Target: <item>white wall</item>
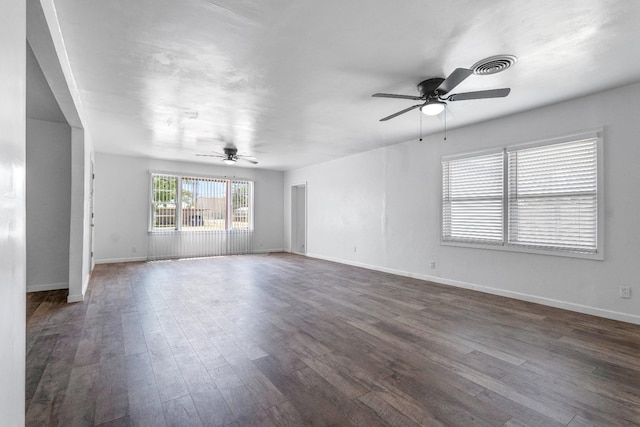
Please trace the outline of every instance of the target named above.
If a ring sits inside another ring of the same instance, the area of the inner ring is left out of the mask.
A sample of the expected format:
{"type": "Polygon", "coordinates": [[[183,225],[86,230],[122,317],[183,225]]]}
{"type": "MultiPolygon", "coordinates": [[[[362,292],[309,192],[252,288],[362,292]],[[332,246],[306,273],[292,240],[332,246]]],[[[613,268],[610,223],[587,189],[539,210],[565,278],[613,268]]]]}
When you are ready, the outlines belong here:
{"type": "Polygon", "coordinates": [[[93,148],[88,134],[84,129],[72,127],[71,132],[71,210],[69,254],[68,264],[69,268],[69,289],[68,302],[78,302],[83,300],[88,284],[92,267],[91,260],[91,199],[90,195],[91,177],[91,162],[93,158],[93,148]]]}
{"type": "Polygon", "coordinates": [[[96,262],[113,262],[137,260],[146,260],[149,254],[148,241],[148,231],[150,178],[149,171],[159,171],[222,177],[234,177],[254,180],[254,204],[255,214],[253,243],[255,252],[272,251],[281,251],[283,247],[283,172],[256,169],[177,162],[96,153],[95,164],[95,238],[94,249],[96,262]]]}
{"type": "Polygon", "coordinates": [[[291,245],[291,252],[302,254],[306,253],[306,185],[299,185],[292,188],[291,195],[292,199],[291,202],[292,206],[291,229],[292,234],[291,245]]]}
{"type": "Polygon", "coordinates": [[[69,276],[69,244],[71,188],[71,127],[66,124],[27,119],[26,138],[27,191],[26,198],[26,215],[27,291],[37,291],[68,288],[69,276]]]}
{"type": "Polygon", "coordinates": [[[90,202],[90,166],[93,150],[89,133],[83,124],[85,120],[79,92],[67,56],[53,0],[35,0],[27,2],[26,8],[27,24],[26,37],[56,101],[66,120],[71,126],[71,206],[69,240],[68,278],[69,288],[68,302],[83,301],[91,270],[90,255],[91,251],[90,202]]]}
{"type": "Polygon", "coordinates": [[[318,165],[287,172],[285,176],[285,248],[290,251],[290,198],[292,185],[308,182],[308,255],[428,279],[451,285],[467,287],[640,324],[640,239],[640,223],[637,213],[640,209],[640,142],[640,122],[636,117],[640,107],[640,83],[625,87],[532,111],[451,131],[446,142],[438,135],[425,138],[423,142],[413,141],[318,165]],[[599,127],[604,127],[604,236],[605,260],[601,261],[439,245],[441,156],[550,138],[599,127]],[[618,286],[631,285],[636,293],[632,299],[619,299],[618,286]],[[436,261],[436,270],[429,269],[429,260],[436,261]]]}
{"type": "Polygon", "coordinates": [[[25,397],[25,288],[26,280],[25,225],[26,221],[25,206],[25,147],[26,121],[25,117],[26,55],[26,8],[24,0],[13,0],[2,4],[0,16],[0,108],[0,296],[0,419],[3,426],[24,426],[25,397]]]}

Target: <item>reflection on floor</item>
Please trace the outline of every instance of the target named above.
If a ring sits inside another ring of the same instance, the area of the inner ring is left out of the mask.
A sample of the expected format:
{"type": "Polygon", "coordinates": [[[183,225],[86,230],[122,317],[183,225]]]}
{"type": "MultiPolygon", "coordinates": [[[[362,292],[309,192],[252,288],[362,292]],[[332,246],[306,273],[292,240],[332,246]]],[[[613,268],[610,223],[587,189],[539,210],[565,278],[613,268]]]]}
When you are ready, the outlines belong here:
{"type": "Polygon", "coordinates": [[[435,425],[632,425],[640,422],[640,327],[504,298],[288,254],[273,254],[143,263],[97,265],[84,303],[65,304],[66,292],[55,291],[28,294],[27,314],[27,426],[149,425],[279,426],[328,425],[392,426],[435,425]]]}

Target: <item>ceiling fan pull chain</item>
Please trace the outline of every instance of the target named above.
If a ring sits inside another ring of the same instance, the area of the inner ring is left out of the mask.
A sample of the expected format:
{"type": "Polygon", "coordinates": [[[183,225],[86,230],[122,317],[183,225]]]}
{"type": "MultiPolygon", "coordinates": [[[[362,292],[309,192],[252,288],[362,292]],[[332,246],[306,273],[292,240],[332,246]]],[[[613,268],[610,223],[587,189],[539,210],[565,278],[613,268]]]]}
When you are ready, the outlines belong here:
{"type": "Polygon", "coordinates": [[[448,140],[447,139],[446,135],[447,129],[447,109],[445,106],[444,113],[444,141],[448,140]]]}
{"type": "Polygon", "coordinates": [[[420,127],[419,131],[420,129],[419,136],[419,140],[421,143],[423,139],[422,136],[422,114],[420,114],[420,127]]]}

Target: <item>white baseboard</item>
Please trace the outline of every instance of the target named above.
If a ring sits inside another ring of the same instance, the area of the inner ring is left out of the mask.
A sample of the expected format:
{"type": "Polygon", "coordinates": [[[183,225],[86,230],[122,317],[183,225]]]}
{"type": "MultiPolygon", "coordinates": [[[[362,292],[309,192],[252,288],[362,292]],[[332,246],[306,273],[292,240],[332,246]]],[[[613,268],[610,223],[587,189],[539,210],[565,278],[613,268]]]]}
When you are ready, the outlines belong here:
{"type": "Polygon", "coordinates": [[[346,260],[315,254],[306,254],[309,257],[363,268],[432,282],[481,292],[539,304],[605,318],[640,325],[640,316],[589,306],[528,294],[474,284],[440,277],[414,273],[406,271],[377,266],[353,261],[346,260]]]}
{"type": "Polygon", "coordinates": [[[98,259],[94,260],[96,264],[106,264],[115,263],[134,262],[147,261],[147,257],[146,256],[144,257],[138,257],[120,258],[98,259]]]}
{"type": "Polygon", "coordinates": [[[84,296],[86,293],[90,278],[90,274],[85,277],[85,278],[82,285],[81,294],[68,295],[67,300],[68,303],[72,303],[85,301],[84,300],[84,296]]]}
{"type": "Polygon", "coordinates": [[[82,302],[84,299],[84,295],[82,294],[77,294],[75,295],[68,295],[67,299],[67,303],[69,303],[82,302]]]}
{"type": "Polygon", "coordinates": [[[272,249],[258,249],[251,252],[253,254],[264,254],[271,253],[284,252],[284,249],[282,248],[274,248],[272,249]]]}
{"type": "Polygon", "coordinates": [[[37,285],[26,285],[26,293],[45,291],[56,290],[68,289],[69,287],[68,282],[64,282],[62,283],[43,284],[37,285]]]}
{"type": "MultiPolygon", "coordinates": [[[[146,261],[150,260],[146,257],[138,257],[120,258],[98,259],[95,260],[95,264],[103,264],[118,263],[135,262],[146,261]]],[[[253,250],[250,254],[263,254],[275,252],[284,252],[284,248],[272,248],[268,249],[261,249],[253,250]]],[[[169,259],[176,259],[181,257],[166,258],[169,259]]]]}

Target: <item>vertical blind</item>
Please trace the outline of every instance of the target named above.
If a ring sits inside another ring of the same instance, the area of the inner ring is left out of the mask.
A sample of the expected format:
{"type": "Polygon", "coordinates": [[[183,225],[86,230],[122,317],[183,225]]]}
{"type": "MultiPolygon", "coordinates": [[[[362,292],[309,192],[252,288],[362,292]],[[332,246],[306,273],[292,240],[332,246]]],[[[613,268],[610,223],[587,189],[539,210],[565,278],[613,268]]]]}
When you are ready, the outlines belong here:
{"type": "Polygon", "coordinates": [[[591,138],[572,142],[521,149],[508,150],[508,244],[589,253],[595,253],[597,248],[597,138],[591,138]]]}
{"type": "Polygon", "coordinates": [[[253,247],[253,183],[249,181],[198,177],[190,177],[161,174],[151,174],[151,205],[149,243],[149,259],[162,259],[250,253],[253,247]]]}
{"type": "Polygon", "coordinates": [[[474,242],[483,243],[503,243],[504,177],[504,155],[502,151],[497,153],[442,161],[443,175],[443,222],[442,237],[444,241],[474,242]]]}

